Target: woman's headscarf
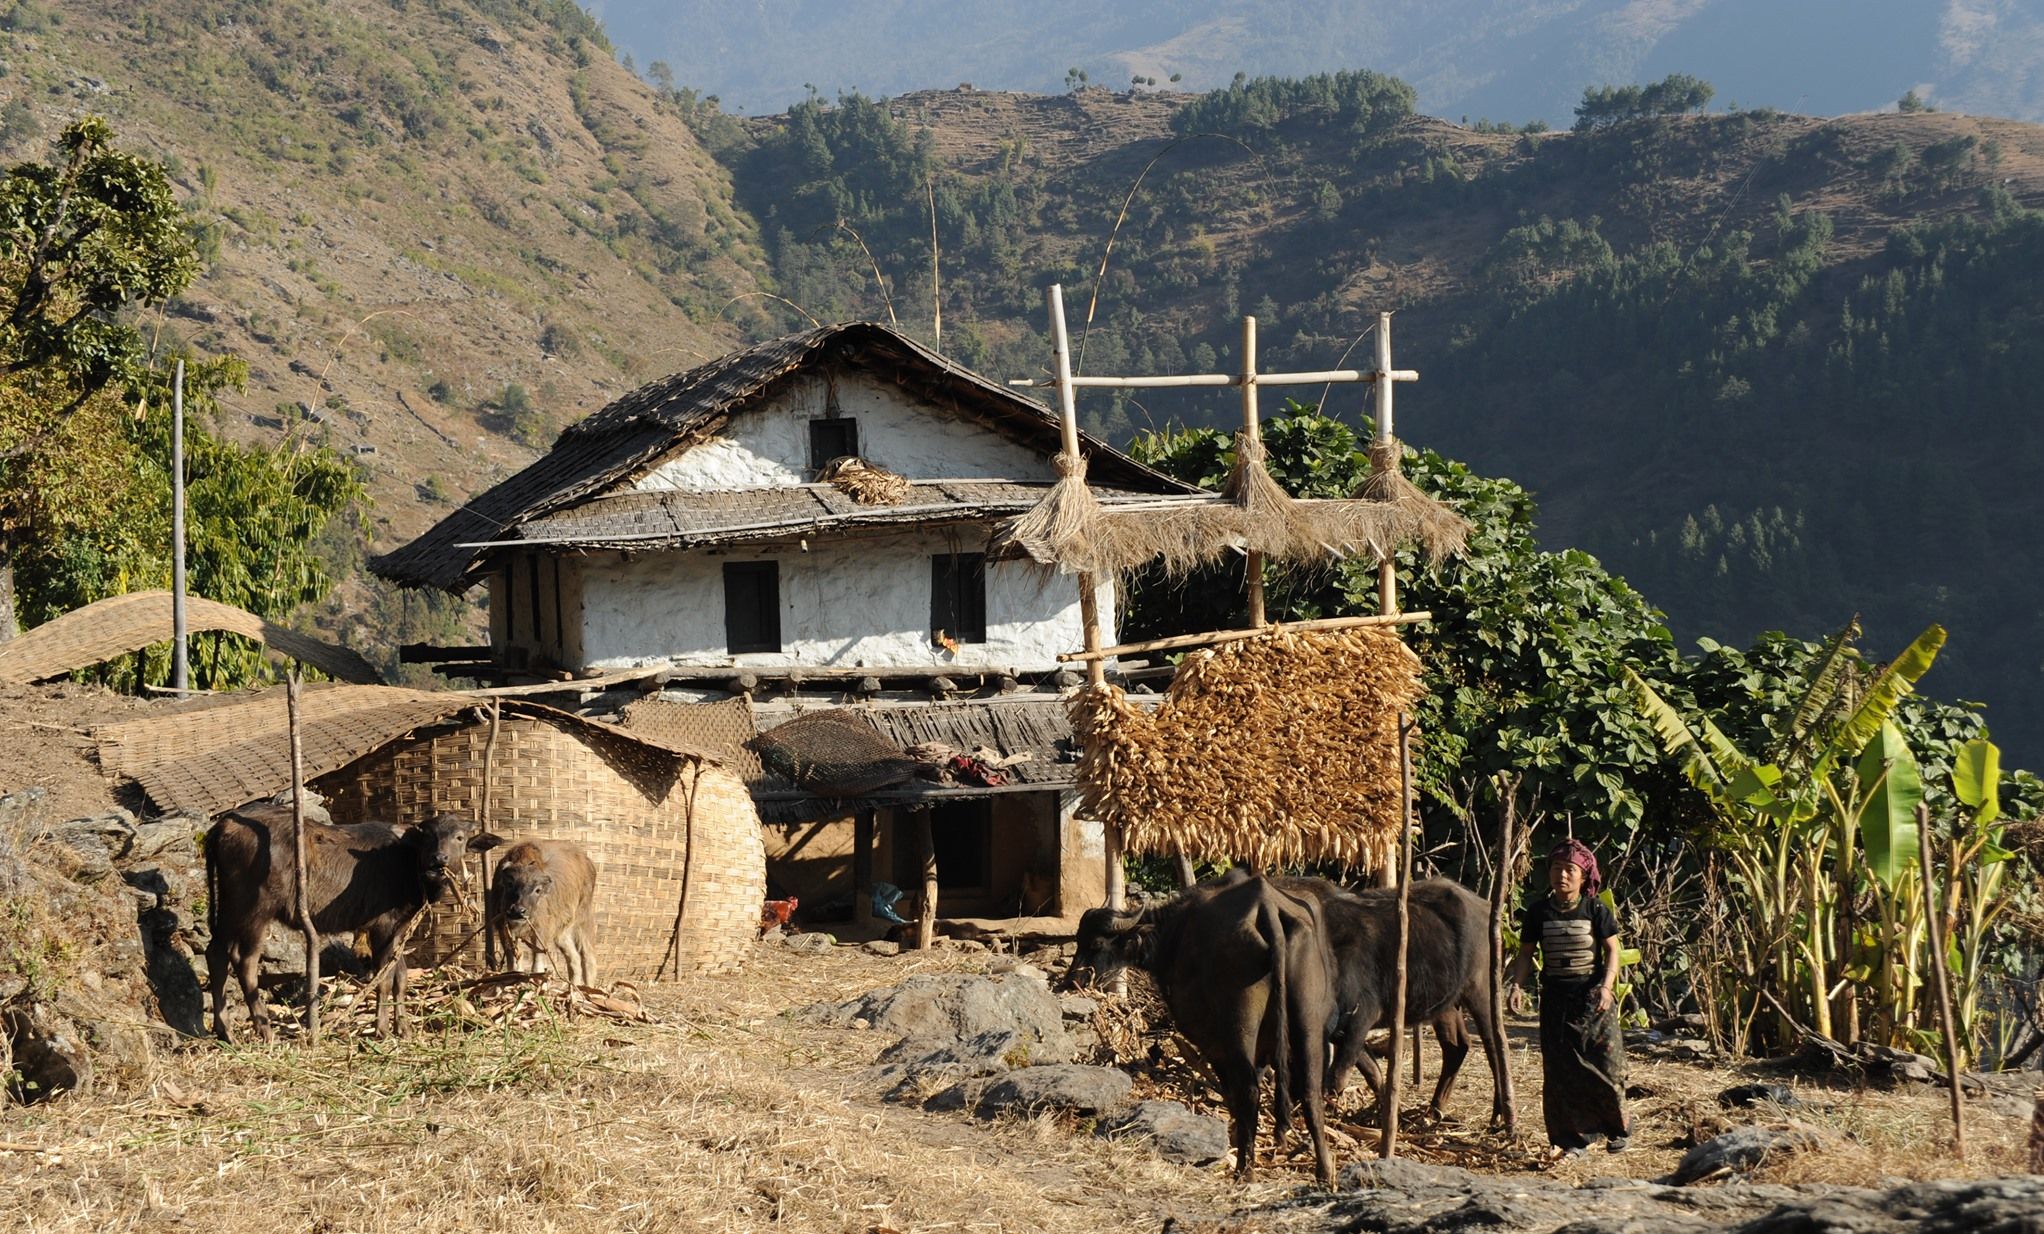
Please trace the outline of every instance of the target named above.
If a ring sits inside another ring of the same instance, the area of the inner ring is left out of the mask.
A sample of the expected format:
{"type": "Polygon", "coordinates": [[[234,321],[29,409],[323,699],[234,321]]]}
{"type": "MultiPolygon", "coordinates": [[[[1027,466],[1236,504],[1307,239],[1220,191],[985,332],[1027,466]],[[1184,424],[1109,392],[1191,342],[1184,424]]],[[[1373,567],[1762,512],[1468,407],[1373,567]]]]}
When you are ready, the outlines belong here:
{"type": "Polygon", "coordinates": [[[1601,880],[1597,860],[1593,852],[1588,846],[1573,838],[1569,838],[1554,848],[1548,855],[1549,864],[1565,860],[1579,867],[1583,875],[1583,895],[1595,896],[1601,888],[1601,880]]]}

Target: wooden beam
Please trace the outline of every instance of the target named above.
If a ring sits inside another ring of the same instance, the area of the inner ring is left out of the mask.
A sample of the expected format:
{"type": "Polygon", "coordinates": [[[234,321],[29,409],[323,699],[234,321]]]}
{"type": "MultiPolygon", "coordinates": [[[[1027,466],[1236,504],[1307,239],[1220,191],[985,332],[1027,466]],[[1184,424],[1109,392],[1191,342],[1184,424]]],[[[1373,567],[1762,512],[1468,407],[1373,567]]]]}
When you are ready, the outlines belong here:
{"type": "Polygon", "coordinates": [[[1059,655],[1059,661],[1096,661],[1121,655],[1232,642],[1278,632],[1309,632],[1372,626],[1395,626],[1425,623],[1432,620],[1431,610],[1421,610],[1408,613],[1344,617],[1267,625],[1255,628],[1182,635],[1059,655]]]}
{"type": "Polygon", "coordinates": [[[1390,1052],[1385,1066],[1379,1157],[1388,1159],[1395,1155],[1399,1120],[1400,1080],[1399,1057],[1408,1010],[1408,964],[1410,928],[1409,895],[1412,874],[1413,844],[1410,741],[1413,723],[1402,711],[1398,716],[1398,729],[1401,799],[1398,889],[1397,898],[1395,961],[1390,1022],[1390,1052]]]}
{"type": "Polygon", "coordinates": [[[854,815],[853,894],[853,920],[860,925],[870,925],[873,920],[872,897],[874,878],[874,848],[877,829],[877,813],[871,806],[856,811],[854,815]]]}
{"type": "MultiPolygon", "coordinates": [[[[665,668],[641,668],[590,678],[567,678],[559,681],[517,686],[483,688],[463,691],[471,696],[496,698],[555,693],[579,690],[596,689],[633,682],[648,682],[652,685],[662,684],[669,679],[670,670],[665,668]]],[[[723,676],[731,676],[731,669],[723,669],[723,676]]]]}
{"type": "Polygon", "coordinates": [[[938,870],[934,848],[931,811],[926,808],[909,811],[917,846],[921,871],[921,896],[916,930],[917,950],[927,950],[933,945],[938,896],[938,870]]]}

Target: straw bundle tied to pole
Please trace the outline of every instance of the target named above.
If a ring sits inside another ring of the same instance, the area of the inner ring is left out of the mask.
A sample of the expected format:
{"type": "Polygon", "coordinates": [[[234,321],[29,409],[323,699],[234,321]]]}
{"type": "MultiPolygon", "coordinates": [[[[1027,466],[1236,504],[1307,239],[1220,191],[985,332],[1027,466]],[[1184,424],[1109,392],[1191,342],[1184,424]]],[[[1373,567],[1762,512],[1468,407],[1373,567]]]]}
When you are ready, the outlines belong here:
{"type": "Polygon", "coordinates": [[[1134,706],[1113,686],[1079,690],[1068,705],[1083,748],[1078,768],[1082,815],[1122,826],[1130,852],[1241,859],[1266,868],[1328,859],[1363,869],[1379,866],[1395,854],[1404,813],[1399,776],[1398,713],[1412,708],[1421,694],[1418,659],[1390,629],[1367,627],[1334,632],[1285,632],[1234,643],[1187,658],[1154,716],[1134,706]]]}

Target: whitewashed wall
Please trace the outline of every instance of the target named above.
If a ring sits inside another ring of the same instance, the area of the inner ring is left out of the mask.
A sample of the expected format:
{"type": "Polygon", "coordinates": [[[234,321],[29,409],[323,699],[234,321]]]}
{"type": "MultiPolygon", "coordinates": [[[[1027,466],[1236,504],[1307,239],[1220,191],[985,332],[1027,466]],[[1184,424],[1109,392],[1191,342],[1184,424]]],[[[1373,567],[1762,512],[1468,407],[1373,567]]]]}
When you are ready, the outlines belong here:
{"type": "MultiPolygon", "coordinates": [[[[955,550],[978,551],[983,533],[967,531],[956,545],[940,533],[927,532],[843,541],[811,540],[811,551],[661,553],[638,556],[628,563],[613,554],[565,560],[563,601],[581,619],[567,641],[576,667],[607,670],[662,664],[734,664],[743,666],[942,667],[948,666],[1052,670],[1057,653],[1079,649],[1082,641],[1076,583],[1071,575],[1047,575],[1026,563],[989,563],[987,574],[987,642],[962,645],[955,655],[930,645],[931,557],[955,550]],[[783,651],[731,654],[726,651],[722,567],[726,561],[778,560],[783,651]]],[[[1114,586],[1108,582],[1098,592],[1104,640],[1114,640],[1114,586]]]]}
{"type": "MultiPolygon", "coordinates": [[[[840,414],[857,418],[860,454],[871,462],[910,478],[994,478],[1047,481],[1056,479],[1052,458],[926,403],[910,403],[904,391],[863,374],[847,373],[836,380],[840,414]]],[[[721,437],[697,445],[656,467],[636,485],[640,490],[727,491],[809,483],[809,420],[824,417],[829,389],[821,377],[798,378],[775,404],[737,415],[721,437]]]]}

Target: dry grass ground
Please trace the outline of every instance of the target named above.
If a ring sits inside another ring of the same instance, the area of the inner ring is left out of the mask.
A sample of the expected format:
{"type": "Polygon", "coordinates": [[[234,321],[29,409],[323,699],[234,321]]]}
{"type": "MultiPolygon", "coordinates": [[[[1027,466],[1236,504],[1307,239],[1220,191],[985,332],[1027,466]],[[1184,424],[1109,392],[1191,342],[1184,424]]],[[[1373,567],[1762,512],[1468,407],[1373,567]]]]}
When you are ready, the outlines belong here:
{"type": "MultiPolygon", "coordinates": [[[[519,1027],[422,1032],[389,1045],[341,1035],[319,1046],[193,1046],[159,1060],[154,1075],[124,1093],[88,1094],[0,1115],[0,1229],[37,1232],[181,1229],[359,1231],[787,1230],[791,1231],[1156,1230],[1172,1217],[1194,1229],[1291,1229],[1310,1214],[1278,1205],[1311,1181],[1304,1154],[1288,1154],[1247,1188],[1230,1182],[1224,1169],[1169,1166],[1138,1148],[1104,1143],[1054,1119],[987,1124],[880,1103],[856,1078],[886,1042],[870,1033],[820,1027],[787,1012],[897,982],[912,972],[981,967],[984,957],[948,951],[886,960],[846,948],[818,959],[763,945],[749,971],[646,991],[653,1025],[527,1010],[519,1027]]],[[[1477,1053],[1450,1109],[1454,1121],[1427,1128],[1409,1102],[1414,1157],[1564,1179],[1665,1174],[1694,1128],[1716,1117],[1712,1096],[1739,1076],[1690,1064],[1639,1060],[1638,1132],[1633,1152],[1550,1165],[1538,1153],[1539,1074],[1524,1033],[1512,1045],[1528,1140],[1504,1144],[1481,1133],[1489,1102],[1488,1073],[1477,1053]]],[[[1948,1158],[1940,1094],[1805,1089],[1806,1120],[1842,1133],[1836,1150],[1790,1160],[1769,1176],[1779,1181],[1872,1181],[2018,1170],[2023,1120],[1970,1102],[1975,1150],[1964,1166],[1948,1158]]],[[[1344,1117],[1339,1155],[1354,1161],[1375,1134],[1344,1117]]],[[[1142,1087],[1182,1087],[1187,1073],[1167,1067],[1142,1087]]]]}

